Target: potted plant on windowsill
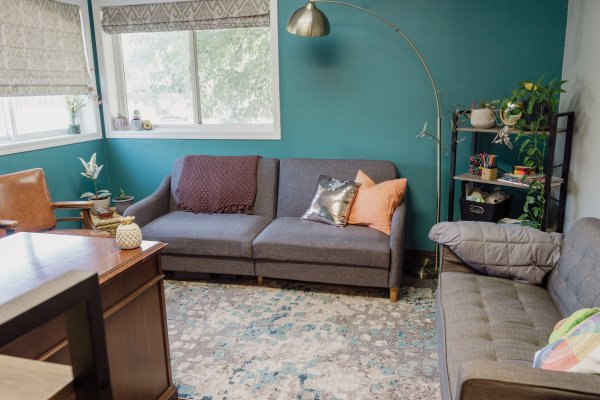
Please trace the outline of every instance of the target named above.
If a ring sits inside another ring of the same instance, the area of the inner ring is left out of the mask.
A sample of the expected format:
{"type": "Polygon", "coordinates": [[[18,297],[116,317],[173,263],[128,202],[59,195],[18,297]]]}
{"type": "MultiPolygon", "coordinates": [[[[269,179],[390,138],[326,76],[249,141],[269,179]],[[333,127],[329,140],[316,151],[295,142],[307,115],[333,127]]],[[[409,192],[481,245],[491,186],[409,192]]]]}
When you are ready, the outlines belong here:
{"type": "Polygon", "coordinates": [[[68,134],[81,134],[81,129],[79,121],[79,114],[81,110],[87,105],[84,99],[78,96],[71,96],[66,98],[67,107],[69,114],[69,125],[67,130],[68,134]]]}
{"type": "Polygon", "coordinates": [[[79,159],[85,168],[85,172],[82,172],[81,175],[92,181],[94,192],[87,192],[81,195],[80,198],[87,198],[89,200],[94,202],[94,206],[91,211],[93,215],[98,215],[98,208],[108,209],[110,205],[110,197],[111,193],[107,190],[98,190],[97,185],[97,179],[103,167],[103,165],[98,166],[96,162],[96,153],[94,153],[88,163],[80,157],[79,159]]]}
{"type": "Polygon", "coordinates": [[[131,120],[130,125],[132,130],[141,131],[143,128],[143,122],[141,118],[141,114],[139,110],[137,110],[137,109],[133,111],[133,116],[131,120]]]}
{"type": "Polygon", "coordinates": [[[115,206],[117,214],[122,215],[128,207],[132,204],[134,200],[134,196],[126,195],[126,194],[123,188],[120,188],[120,195],[112,199],[115,206]]]}

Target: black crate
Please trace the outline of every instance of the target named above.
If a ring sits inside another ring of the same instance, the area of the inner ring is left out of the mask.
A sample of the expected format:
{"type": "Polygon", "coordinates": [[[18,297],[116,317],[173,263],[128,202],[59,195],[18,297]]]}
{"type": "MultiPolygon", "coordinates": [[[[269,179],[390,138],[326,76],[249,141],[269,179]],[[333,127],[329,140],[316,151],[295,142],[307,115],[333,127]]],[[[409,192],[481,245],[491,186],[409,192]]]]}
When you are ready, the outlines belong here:
{"type": "Polygon", "coordinates": [[[461,220],[466,221],[496,222],[503,218],[508,217],[510,211],[512,200],[512,195],[508,195],[508,198],[501,202],[496,204],[483,203],[467,200],[463,198],[460,199],[461,220]]]}

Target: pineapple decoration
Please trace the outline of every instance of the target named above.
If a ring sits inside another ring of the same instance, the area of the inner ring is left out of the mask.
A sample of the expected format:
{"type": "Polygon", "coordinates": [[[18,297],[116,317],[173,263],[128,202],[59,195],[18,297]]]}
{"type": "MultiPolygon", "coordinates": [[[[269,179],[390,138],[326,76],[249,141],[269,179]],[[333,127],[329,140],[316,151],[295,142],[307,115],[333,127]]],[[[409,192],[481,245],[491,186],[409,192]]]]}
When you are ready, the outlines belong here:
{"type": "Polygon", "coordinates": [[[141,231],[138,225],[133,222],[136,217],[131,216],[120,219],[121,224],[117,227],[116,234],[116,242],[119,247],[123,250],[133,249],[138,248],[141,244],[142,240],[142,236],[141,231]]]}

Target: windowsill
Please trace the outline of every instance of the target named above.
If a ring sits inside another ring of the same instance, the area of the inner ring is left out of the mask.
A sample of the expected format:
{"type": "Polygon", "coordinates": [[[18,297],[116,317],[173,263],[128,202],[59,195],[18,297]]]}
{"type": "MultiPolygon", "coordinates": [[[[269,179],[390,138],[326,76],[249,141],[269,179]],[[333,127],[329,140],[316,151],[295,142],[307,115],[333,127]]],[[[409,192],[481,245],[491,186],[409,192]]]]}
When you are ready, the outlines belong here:
{"type": "Polygon", "coordinates": [[[102,134],[95,132],[90,132],[77,135],[65,135],[34,139],[30,140],[0,142],[0,156],[49,148],[84,142],[102,139],[102,134]]]}
{"type": "Polygon", "coordinates": [[[213,140],[281,140],[281,134],[278,129],[274,129],[273,124],[258,125],[207,125],[180,127],[156,127],[151,130],[133,131],[135,130],[119,131],[113,130],[107,132],[107,138],[140,139],[173,139],[200,140],[204,139],[213,140]]]}

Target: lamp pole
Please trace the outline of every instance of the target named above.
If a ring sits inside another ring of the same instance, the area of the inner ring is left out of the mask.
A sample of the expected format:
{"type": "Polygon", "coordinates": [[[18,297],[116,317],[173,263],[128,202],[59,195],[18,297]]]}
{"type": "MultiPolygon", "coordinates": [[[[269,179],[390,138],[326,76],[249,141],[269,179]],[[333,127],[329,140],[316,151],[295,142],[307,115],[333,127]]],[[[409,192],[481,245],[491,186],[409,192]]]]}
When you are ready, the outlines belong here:
{"type": "MultiPolygon", "coordinates": [[[[397,26],[382,16],[372,11],[354,4],[333,0],[310,0],[306,7],[307,9],[311,7],[314,8],[314,3],[323,3],[334,4],[358,10],[363,12],[379,20],[400,35],[409,45],[419,60],[425,70],[430,81],[434,96],[436,109],[436,137],[432,139],[436,141],[437,152],[436,161],[437,159],[436,178],[436,223],[440,223],[441,205],[441,104],[438,90],[436,84],[429,67],[419,50],[409,37],[397,26]]],[[[437,272],[439,260],[439,246],[435,246],[435,271],[437,272]]],[[[420,277],[423,277],[423,267],[420,272],[420,277]]]]}

